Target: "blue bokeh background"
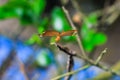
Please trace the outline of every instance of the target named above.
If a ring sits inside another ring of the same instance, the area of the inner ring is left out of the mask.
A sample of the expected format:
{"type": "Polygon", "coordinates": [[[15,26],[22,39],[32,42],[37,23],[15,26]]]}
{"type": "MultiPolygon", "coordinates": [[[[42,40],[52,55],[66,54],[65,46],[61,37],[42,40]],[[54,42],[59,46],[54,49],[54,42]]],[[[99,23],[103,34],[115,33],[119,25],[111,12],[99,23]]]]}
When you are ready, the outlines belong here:
{"type": "MultiPolygon", "coordinates": [[[[7,68],[4,72],[4,73],[1,78],[3,80],[26,80],[26,76],[32,80],[32,79],[39,80],[49,80],[53,77],[58,74],[58,72],[59,68],[57,63],[56,63],[54,54],[53,53],[50,49],[46,48],[37,48],[37,50],[35,50],[33,46],[29,46],[25,44],[21,41],[17,41],[15,42],[11,39],[2,35],[0,35],[0,68],[2,65],[9,56],[11,54],[12,50],[15,50],[16,54],[16,55],[11,63],[11,65],[7,67],[7,68]],[[44,66],[37,65],[37,67],[33,66],[35,67],[31,66],[33,67],[29,69],[26,69],[30,67],[29,66],[33,65],[36,61],[37,56],[41,56],[41,54],[47,54],[47,58],[50,58],[48,59],[43,59],[43,61],[46,60],[50,60],[49,64],[44,65],[44,66]],[[22,64],[23,62],[25,70],[26,71],[26,75],[25,76],[21,70],[20,66],[19,61],[18,61],[19,59],[22,64]],[[17,59],[18,57],[18,60],[17,61],[16,57],[17,59]]],[[[92,66],[88,68],[83,70],[72,76],[71,80],[88,80],[93,78],[104,71],[94,66],[92,66]]],[[[75,59],[73,70],[76,70],[84,65],[84,63],[83,61],[79,59],[75,59]]],[[[115,76],[110,79],[112,80],[120,80],[120,78],[119,76],[115,76]]],[[[62,60],[58,60],[60,64],[65,64],[64,60],[64,56],[62,60]]],[[[64,72],[65,71],[61,72],[64,73],[64,72]]],[[[64,79],[63,77],[62,79],[64,79]]]]}

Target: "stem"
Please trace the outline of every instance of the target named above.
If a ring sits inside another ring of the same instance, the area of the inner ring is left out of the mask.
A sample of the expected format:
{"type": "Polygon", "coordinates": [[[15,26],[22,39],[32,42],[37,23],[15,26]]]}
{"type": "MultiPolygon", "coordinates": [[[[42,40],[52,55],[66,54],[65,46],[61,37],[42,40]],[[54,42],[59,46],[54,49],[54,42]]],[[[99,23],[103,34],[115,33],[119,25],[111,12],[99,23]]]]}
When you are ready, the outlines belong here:
{"type": "Polygon", "coordinates": [[[96,64],[100,62],[100,61],[106,53],[107,52],[107,48],[105,48],[100,54],[97,59],[96,62],[96,64]]]}
{"type": "MultiPolygon", "coordinates": [[[[74,60],[72,55],[68,55],[68,56],[67,69],[69,73],[72,69],[74,64],[74,60]]],[[[72,76],[73,75],[69,75],[65,77],[65,80],[70,80],[70,79],[72,76]]]]}
{"type": "Polygon", "coordinates": [[[24,76],[25,78],[25,80],[29,80],[29,79],[25,70],[25,67],[23,62],[21,62],[21,61],[16,55],[16,59],[19,64],[20,68],[20,70],[24,76]]]}
{"type": "MultiPolygon", "coordinates": [[[[89,58],[78,54],[74,54],[74,56],[82,59],[89,63],[91,65],[93,65],[102,69],[109,72],[113,75],[117,75],[120,76],[120,74],[118,72],[114,71],[111,69],[107,67],[100,64],[99,61],[96,65],[96,62],[91,59],[89,59],[89,58]]],[[[70,51],[65,50],[67,49],[63,47],[64,46],[58,45],[56,44],[59,49],[65,53],[68,54],[73,54],[74,51],[68,50],[70,51]],[[58,47],[58,46],[59,46],[60,47],[58,47]]]]}
{"type": "MultiPolygon", "coordinates": [[[[69,23],[74,30],[77,30],[75,26],[72,21],[68,12],[63,5],[62,9],[65,14],[66,17],[69,23]]],[[[76,34],[76,38],[80,48],[81,52],[83,56],[87,57],[84,50],[82,46],[81,40],[78,34],[76,34]]]]}
{"type": "Polygon", "coordinates": [[[67,76],[78,73],[80,71],[85,69],[89,67],[91,65],[86,65],[82,67],[77,70],[66,73],[58,76],[50,80],[57,80],[66,76],[67,76]]]}

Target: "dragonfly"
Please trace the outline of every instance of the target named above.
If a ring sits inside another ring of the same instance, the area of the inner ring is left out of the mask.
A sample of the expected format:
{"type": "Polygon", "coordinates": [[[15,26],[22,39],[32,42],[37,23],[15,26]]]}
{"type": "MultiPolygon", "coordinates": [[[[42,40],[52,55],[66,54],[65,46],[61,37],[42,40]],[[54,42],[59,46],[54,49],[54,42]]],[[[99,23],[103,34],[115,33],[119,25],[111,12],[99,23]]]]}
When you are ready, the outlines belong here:
{"type": "Polygon", "coordinates": [[[77,30],[72,30],[60,32],[53,30],[48,30],[42,33],[43,34],[38,34],[40,38],[41,37],[54,37],[55,35],[55,42],[59,42],[62,36],[71,36],[76,34],[77,32],[77,30]]]}

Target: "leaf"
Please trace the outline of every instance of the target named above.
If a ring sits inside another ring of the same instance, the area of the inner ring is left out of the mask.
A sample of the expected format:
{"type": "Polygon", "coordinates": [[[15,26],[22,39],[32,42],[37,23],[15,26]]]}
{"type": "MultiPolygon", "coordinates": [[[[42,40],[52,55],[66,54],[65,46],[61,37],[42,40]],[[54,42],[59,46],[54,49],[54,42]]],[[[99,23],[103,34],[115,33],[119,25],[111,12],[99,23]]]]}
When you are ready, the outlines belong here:
{"type": "Polygon", "coordinates": [[[38,29],[38,33],[42,34],[45,30],[46,29],[42,26],[39,26],[38,29]]]}
{"type": "Polygon", "coordinates": [[[105,34],[103,33],[99,33],[95,34],[95,35],[93,39],[93,43],[96,45],[100,45],[104,44],[107,40],[107,38],[105,34]]]}
{"type": "Polygon", "coordinates": [[[92,43],[87,43],[89,44],[84,45],[85,50],[88,52],[92,52],[95,47],[92,43]]]}
{"type": "Polygon", "coordinates": [[[45,7],[46,1],[44,0],[19,0],[21,1],[15,0],[8,0],[8,1],[4,6],[0,6],[0,19],[5,19],[15,17],[19,19],[22,25],[23,24],[28,24],[38,22],[39,18],[39,17],[43,11],[45,7]]]}
{"type": "Polygon", "coordinates": [[[74,36],[63,36],[65,37],[61,37],[63,38],[62,41],[64,42],[75,41],[76,39],[76,37],[74,36]]]}
{"type": "Polygon", "coordinates": [[[31,7],[34,13],[34,15],[38,16],[37,17],[42,13],[45,8],[46,2],[46,0],[32,0],[31,3],[31,7]]]}
{"type": "Polygon", "coordinates": [[[88,16],[88,20],[90,23],[95,25],[97,22],[97,20],[98,16],[94,13],[95,14],[91,14],[88,16]]]}
{"type": "Polygon", "coordinates": [[[52,19],[52,24],[54,29],[61,32],[62,31],[67,31],[72,29],[67,20],[64,13],[61,8],[55,7],[53,10],[51,15],[52,19]]]}
{"type": "Polygon", "coordinates": [[[35,43],[39,44],[43,43],[42,42],[37,34],[33,34],[27,41],[25,41],[26,44],[31,45],[35,44],[35,43]]]}

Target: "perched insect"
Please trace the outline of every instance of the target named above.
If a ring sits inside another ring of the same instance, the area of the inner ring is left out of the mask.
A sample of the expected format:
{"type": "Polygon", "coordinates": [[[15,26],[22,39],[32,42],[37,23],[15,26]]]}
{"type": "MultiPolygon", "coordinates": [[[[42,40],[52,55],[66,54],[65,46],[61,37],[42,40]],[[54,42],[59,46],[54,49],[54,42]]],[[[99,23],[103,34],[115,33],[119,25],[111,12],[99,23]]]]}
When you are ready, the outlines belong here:
{"type": "Polygon", "coordinates": [[[55,36],[56,38],[55,37],[55,42],[61,41],[60,40],[63,35],[64,36],[71,36],[77,33],[77,30],[72,30],[61,32],[61,33],[53,30],[49,30],[44,32],[42,33],[44,34],[37,34],[41,37],[51,37],[55,36]]]}

